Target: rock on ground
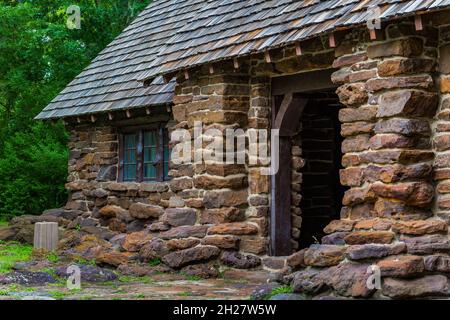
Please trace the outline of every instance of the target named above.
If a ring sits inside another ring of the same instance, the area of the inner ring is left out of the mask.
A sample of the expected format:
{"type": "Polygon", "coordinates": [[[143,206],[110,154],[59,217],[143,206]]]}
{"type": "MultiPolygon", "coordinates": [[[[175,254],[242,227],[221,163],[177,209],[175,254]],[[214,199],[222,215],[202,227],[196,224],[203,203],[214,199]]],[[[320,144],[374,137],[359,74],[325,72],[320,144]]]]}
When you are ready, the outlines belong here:
{"type": "MultiPolygon", "coordinates": [[[[88,282],[105,282],[114,280],[118,277],[115,273],[109,270],[95,266],[89,265],[77,265],[80,269],[81,280],[88,282]]],[[[60,277],[66,278],[71,274],[66,272],[69,266],[62,266],[64,267],[59,267],[55,269],[55,273],[60,277]]]]}
{"type": "Polygon", "coordinates": [[[48,283],[54,283],[56,280],[50,274],[43,272],[18,271],[17,271],[1,275],[0,276],[0,284],[10,284],[33,285],[44,285],[48,283]]]}

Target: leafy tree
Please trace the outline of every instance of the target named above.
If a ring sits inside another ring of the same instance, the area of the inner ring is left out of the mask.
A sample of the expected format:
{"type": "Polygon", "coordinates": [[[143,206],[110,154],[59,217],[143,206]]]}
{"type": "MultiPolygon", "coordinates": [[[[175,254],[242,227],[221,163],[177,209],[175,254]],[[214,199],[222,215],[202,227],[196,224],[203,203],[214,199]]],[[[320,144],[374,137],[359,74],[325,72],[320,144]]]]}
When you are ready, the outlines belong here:
{"type": "Polygon", "coordinates": [[[20,1],[8,0],[0,0],[0,217],[24,214],[39,214],[45,209],[63,205],[66,199],[64,187],[67,171],[67,136],[61,123],[53,124],[36,122],[34,118],[104,47],[114,39],[149,2],[149,0],[138,1],[134,0],[24,0],[20,1]],[[69,29],[66,25],[68,7],[75,4],[81,7],[81,30],[69,29]]]}

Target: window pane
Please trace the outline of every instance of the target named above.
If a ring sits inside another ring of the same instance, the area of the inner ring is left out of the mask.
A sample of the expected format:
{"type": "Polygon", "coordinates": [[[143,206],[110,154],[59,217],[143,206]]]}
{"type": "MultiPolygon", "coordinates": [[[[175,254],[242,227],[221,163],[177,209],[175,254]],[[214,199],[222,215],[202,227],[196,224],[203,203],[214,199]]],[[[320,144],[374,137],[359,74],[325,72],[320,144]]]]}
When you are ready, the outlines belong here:
{"type": "Polygon", "coordinates": [[[157,171],[155,166],[151,164],[145,164],[144,167],[144,178],[147,179],[156,179],[157,177],[157,171]]]}
{"type": "Polygon", "coordinates": [[[168,173],[169,171],[170,151],[169,146],[169,139],[168,130],[166,129],[165,128],[163,133],[164,135],[164,141],[163,150],[164,156],[163,154],[164,161],[163,159],[164,163],[163,169],[164,171],[164,179],[167,180],[169,179],[168,173]]]}
{"type": "Polygon", "coordinates": [[[136,169],[137,165],[136,156],[137,134],[128,134],[124,136],[124,144],[123,149],[124,147],[123,153],[124,157],[123,162],[123,181],[132,181],[136,179],[136,169]]]}
{"type": "Polygon", "coordinates": [[[144,146],[156,146],[157,144],[157,138],[156,131],[148,131],[144,133],[144,146]]]}
{"type": "Polygon", "coordinates": [[[154,162],[158,160],[157,153],[157,131],[145,131],[144,134],[144,160],[143,158],[144,166],[144,179],[149,180],[154,180],[158,178],[157,171],[156,163],[154,162]]]}
{"type": "Polygon", "coordinates": [[[136,165],[125,165],[124,168],[125,168],[124,173],[124,180],[127,181],[131,181],[135,180],[136,176],[136,165]]]}

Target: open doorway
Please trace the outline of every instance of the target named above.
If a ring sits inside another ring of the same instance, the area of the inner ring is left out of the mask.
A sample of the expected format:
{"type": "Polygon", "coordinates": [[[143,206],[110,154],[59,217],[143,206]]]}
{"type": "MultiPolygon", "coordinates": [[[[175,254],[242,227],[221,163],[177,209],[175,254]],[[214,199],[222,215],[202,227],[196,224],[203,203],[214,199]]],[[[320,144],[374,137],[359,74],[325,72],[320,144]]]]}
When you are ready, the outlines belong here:
{"type": "Polygon", "coordinates": [[[333,84],[329,81],[331,69],[319,72],[282,77],[272,80],[272,128],[279,129],[279,157],[280,167],[278,173],[272,177],[270,235],[272,256],[285,256],[321,240],[324,235],[323,229],[332,220],[339,219],[345,187],[340,184],[339,174],[342,157],[341,147],[343,139],[340,134],[341,126],[338,116],[341,107],[333,84]],[[316,79],[315,83],[310,79],[316,79]]]}
{"type": "Polygon", "coordinates": [[[345,187],[340,184],[339,171],[342,167],[341,162],[342,157],[341,146],[343,140],[340,134],[340,124],[338,116],[340,106],[338,98],[334,92],[317,92],[301,95],[308,100],[300,119],[300,130],[299,135],[304,165],[301,171],[302,176],[300,209],[302,218],[298,248],[305,248],[318,241],[324,236],[323,229],[331,220],[339,219],[345,187]]]}

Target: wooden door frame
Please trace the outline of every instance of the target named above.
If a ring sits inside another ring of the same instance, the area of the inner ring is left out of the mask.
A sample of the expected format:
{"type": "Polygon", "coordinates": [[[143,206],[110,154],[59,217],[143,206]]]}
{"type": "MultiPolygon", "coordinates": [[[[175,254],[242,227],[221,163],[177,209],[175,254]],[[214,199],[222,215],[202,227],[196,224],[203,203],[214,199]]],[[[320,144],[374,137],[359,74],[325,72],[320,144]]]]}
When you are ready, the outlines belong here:
{"type": "Polygon", "coordinates": [[[271,209],[270,218],[270,256],[287,256],[292,254],[291,233],[292,226],[291,215],[291,182],[292,178],[291,161],[291,142],[292,136],[296,134],[297,125],[301,117],[303,110],[309,100],[300,94],[320,90],[329,90],[337,87],[331,81],[331,75],[336,69],[329,69],[319,71],[280,77],[272,78],[272,129],[279,129],[279,169],[277,173],[271,176],[271,200],[270,205],[271,209]],[[275,96],[284,96],[281,103],[277,102],[275,96]]]}

